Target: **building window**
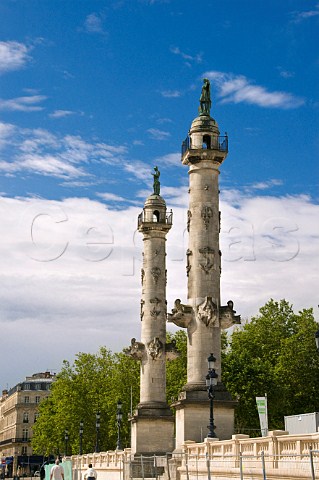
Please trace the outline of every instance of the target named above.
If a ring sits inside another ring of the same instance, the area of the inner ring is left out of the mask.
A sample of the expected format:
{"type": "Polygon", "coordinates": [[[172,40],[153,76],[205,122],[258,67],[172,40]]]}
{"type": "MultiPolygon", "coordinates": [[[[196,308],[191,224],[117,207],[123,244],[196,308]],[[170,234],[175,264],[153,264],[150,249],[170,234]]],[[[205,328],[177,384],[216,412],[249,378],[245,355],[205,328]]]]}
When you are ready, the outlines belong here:
{"type": "Polygon", "coordinates": [[[21,454],[23,455],[27,455],[27,446],[22,446],[21,454]]]}
{"type": "Polygon", "coordinates": [[[35,403],[38,404],[40,403],[40,396],[36,396],[35,399],[35,403]]]}
{"type": "Polygon", "coordinates": [[[37,390],[41,390],[41,383],[40,385],[39,383],[35,385],[35,389],[37,390]]]}
{"type": "Polygon", "coordinates": [[[23,423],[28,423],[29,421],[29,416],[28,412],[24,412],[23,415],[23,423]]]}
{"type": "Polygon", "coordinates": [[[24,383],[24,390],[30,390],[30,384],[26,383],[25,385],[24,383]]]}
{"type": "Polygon", "coordinates": [[[39,413],[37,411],[34,415],[34,424],[36,422],[39,417],[39,413]]]}
{"type": "Polygon", "coordinates": [[[23,430],[22,438],[24,441],[28,440],[28,430],[29,429],[25,428],[23,430]]]}
{"type": "Polygon", "coordinates": [[[51,384],[48,383],[46,386],[46,389],[49,390],[51,389],[51,384]]]}
{"type": "Polygon", "coordinates": [[[24,403],[29,403],[30,399],[29,396],[25,396],[24,399],[24,403]]]}

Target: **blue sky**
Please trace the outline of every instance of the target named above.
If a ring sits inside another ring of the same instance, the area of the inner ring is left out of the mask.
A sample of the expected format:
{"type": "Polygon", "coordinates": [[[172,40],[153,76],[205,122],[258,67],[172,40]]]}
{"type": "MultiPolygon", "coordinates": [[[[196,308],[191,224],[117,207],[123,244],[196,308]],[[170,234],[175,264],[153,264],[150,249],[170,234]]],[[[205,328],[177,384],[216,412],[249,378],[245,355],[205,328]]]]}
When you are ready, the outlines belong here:
{"type": "Polygon", "coordinates": [[[158,165],[161,171],[162,194],[174,212],[175,224],[167,243],[169,272],[168,289],[169,309],[175,297],[186,298],[185,255],[187,240],[184,231],[187,206],[187,169],[180,163],[180,145],[197,113],[202,77],[210,78],[213,101],[211,115],[217,120],[221,133],[229,134],[229,154],[221,169],[220,181],[222,214],[224,219],[221,242],[223,253],[222,300],[235,299],[238,313],[246,317],[253,316],[270,297],[288,299],[298,308],[318,307],[315,292],[318,288],[318,80],[319,58],[318,47],[319,3],[315,1],[208,0],[204,3],[193,0],[121,0],[117,1],[1,0],[0,7],[0,154],[1,195],[0,212],[3,231],[0,253],[3,269],[0,277],[1,331],[6,331],[8,341],[2,355],[9,359],[13,343],[22,351],[33,341],[38,348],[21,367],[21,357],[15,355],[7,369],[2,369],[0,385],[12,385],[26,375],[47,368],[58,371],[63,358],[70,358],[78,351],[95,351],[101,343],[116,351],[129,344],[132,336],[139,337],[139,274],[142,243],[135,231],[137,215],[151,189],[153,165],[158,165]],[[57,332],[49,357],[43,341],[43,332],[57,332]],[[20,329],[26,332],[24,338],[19,338],[20,329]]]}

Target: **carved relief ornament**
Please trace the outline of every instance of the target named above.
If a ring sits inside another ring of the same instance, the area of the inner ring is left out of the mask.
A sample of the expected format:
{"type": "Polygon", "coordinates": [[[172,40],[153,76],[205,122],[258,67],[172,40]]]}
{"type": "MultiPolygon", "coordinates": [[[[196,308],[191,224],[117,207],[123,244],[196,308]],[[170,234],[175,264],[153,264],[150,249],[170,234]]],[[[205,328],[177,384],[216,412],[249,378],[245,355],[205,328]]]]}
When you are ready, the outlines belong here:
{"type": "Polygon", "coordinates": [[[189,233],[190,229],[190,225],[192,214],[190,210],[188,210],[187,213],[187,230],[189,233]]]}
{"type": "Polygon", "coordinates": [[[147,351],[153,360],[160,358],[163,352],[163,344],[159,339],[158,337],[154,337],[154,339],[149,342],[147,346],[147,351]]]}
{"type": "Polygon", "coordinates": [[[155,283],[156,285],[161,274],[161,269],[158,267],[153,267],[151,270],[151,274],[155,283]]]}
{"type": "Polygon", "coordinates": [[[154,318],[155,318],[160,315],[161,311],[156,309],[155,305],[151,311],[150,310],[150,315],[154,318]]]}
{"type": "Polygon", "coordinates": [[[207,230],[210,222],[210,220],[213,216],[213,211],[211,207],[209,206],[203,206],[201,213],[201,216],[203,220],[205,227],[206,231],[207,230]]]}
{"type": "Polygon", "coordinates": [[[155,297],[150,299],[150,303],[155,303],[157,307],[157,305],[162,302],[161,301],[159,298],[155,297]]]}
{"type": "Polygon", "coordinates": [[[197,312],[197,316],[200,321],[204,323],[207,327],[214,326],[219,326],[217,325],[218,319],[218,314],[217,305],[212,301],[212,297],[206,297],[204,302],[200,305],[198,307],[197,312]]]}
{"type": "Polygon", "coordinates": [[[141,298],[140,305],[140,317],[142,322],[144,314],[143,307],[145,303],[146,302],[142,299],[141,298]]]}
{"type": "Polygon", "coordinates": [[[203,255],[204,259],[203,260],[199,262],[199,265],[206,274],[209,274],[210,270],[215,267],[214,266],[214,256],[215,252],[213,248],[207,246],[198,250],[203,255]]]}
{"type": "Polygon", "coordinates": [[[187,259],[187,263],[186,268],[187,276],[189,276],[189,273],[191,269],[190,260],[190,258],[188,258],[192,255],[192,251],[189,249],[187,249],[186,253],[187,259]]]}

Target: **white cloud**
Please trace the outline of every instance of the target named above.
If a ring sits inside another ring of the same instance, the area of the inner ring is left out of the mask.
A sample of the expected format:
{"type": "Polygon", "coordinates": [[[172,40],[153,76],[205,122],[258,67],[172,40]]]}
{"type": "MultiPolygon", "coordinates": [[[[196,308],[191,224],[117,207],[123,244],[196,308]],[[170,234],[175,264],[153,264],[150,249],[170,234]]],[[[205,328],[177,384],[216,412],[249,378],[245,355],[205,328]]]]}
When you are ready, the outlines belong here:
{"type": "Polygon", "coordinates": [[[143,181],[148,181],[151,179],[151,175],[152,169],[149,165],[143,162],[139,161],[135,161],[133,164],[130,162],[126,162],[123,164],[124,170],[132,174],[134,177],[139,179],[143,181]]]}
{"type": "Polygon", "coordinates": [[[285,70],[280,67],[278,67],[279,73],[280,76],[284,78],[291,78],[295,76],[295,73],[287,70],[285,70]]]}
{"type": "Polygon", "coordinates": [[[291,13],[293,20],[294,23],[299,23],[310,18],[315,17],[319,15],[319,2],[315,7],[314,9],[301,11],[295,11],[291,13]]]}
{"type": "Polygon", "coordinates": [[[104,34],[108,33],[104,30],[103,26],[104,18],[102,15],[93,12],[87,16],[84,23],[85,31],[89,33],[93,33],[104,34]]]}
{"type": "MultiPolygon", "coordinates": [[[[0,373],[0,383],[16,382],[29,373],[46,368],[59,371],[63,358],[71,359],[79,351],[96,351],[101,344],[117,352],[129,344],[132,337],[140,338],[139,306],[141,293],[140,276],[142,244],[142,236],[136,232],[136,219],[143,206],[145,196],[137,208],[131,207],[121,211],[110,210],[102,203],[86,199],[70,198],[60,202],[40,199],[0,199],[0,220],[2,227],[0,250],[1,271],[0,310],[0,329],[6,333],[6,341],[2,345],[2,356],[7,359],[6,370],[0,373]],[[15,352],[23,350],[27,335],[37,347],[29,352],[27,362],[17,364],[15,352]],[[47,341],[50,341],[50,365],[47,356],[47,341]],[[22,336],[17,334],[17,330],[27,332],[22,336]]],[[[293,303],[296,310],[317,305],[312,292],[318,281],[319,270],[317,250],[319,235],[318,217],[319,207],[306,196],[280,198],[245,196],[239,190],[225,191],[221,198],[222,224],[221,236],[222,262],[221,291],[223,305],[231,298],[238,313],[245,317],[257,314],[258,308],[272,297],[276,299],[284,298],[293,303]]],[[[173,206],[173,227],[167,237],[167,264],[168,276],[167,295],[169,312],[176,298],[187,301],[185,258],[187,243],[186,223],[188,198],[187,187],[162,189],[169,209],[173,206]]]]}
{"type": "Polygon", "coordinates": [[[203,74],[203,76],[209,78],[215,85],[217,89],[219,98],[221,98],[222,103],[247,103],[269,108],[282,108],[284,109],[297,108],[301,106],[305,103],[304,99],[285,92],[277,91],[269,92],[265,87],[261,86],[255,85],[243,75],[233,75],[235,74],[216,71],[208,71],[203,74]]]}
{"type": "Polygon", "coordinates": [[[166,91],[162,91],[161,94],[163,97],[170,98],[177,98],[181,96],[181,92],[177,90],[164,90],[166,91]]]}
{"type": "Polygon", "coordinates": [[[159,118],[155,121],[159,124],[172,123],[173,123],[172,119],[163,117],[164,118],[159,118]]]}
{"type": "Polygon", "coordinates": [[[251,316],[264,303],[271,297],[276,299],[285,298],[294,304],[296,309],[314,307],[313,285],[317,285],[319,280],[317,247],[319,238],[319,227],[315,219],[319,212],[319,206],[312,203],[307,196],[277,198],[273,197],[243,197],[239,191],[233,191],[230,196],[222,201],[222,220],[221,243],[223,266],[222,281],[224,302],[231,298],[235,301],[237,310],[245,316],[251,316]]]}
{"type": "Polygon", "coordinates": [[[170,52],[174,54],[179,56],[186,61],[186,65],[191,66],[192,63],[196,63],[198,64],[202,63],[202,59],[203,55],[202,53],[198,53],[194,55],[191,55],[184,52],[177,46],[174,46],[170,47],[170,52]]]}
{"type": "Polygon", "coordinates": [[[34,95],[32,96],[28,96],[20,97],[8,100],[0,99],[0,110],[9,111],[22,111],[26,112],[39,111],[43,110],[44,107],[36,105],[44,101],[48,97],[41,95],[34,95]]]}
{"type": "Polygon", "coordinates": [[[10,139],[14,133],[15,131],[15,126],[11,124],[7,124],[2,122],[0,122],[0,148],[4,147],[10,139]]]}
{"type": "Polygon", "coordinates": [[[123,202],[128,200],[123,197],[112,193],[99,193],[96,195],[106,201],[119,202],[123,202]]]}
{"type": "Polygon", "coordinates": [[[23,44],[18,42],[13,41],[9,41],[5,42],[0,40],[0,74],[15,70],[21,69],[28,62],[30,58],[28,54],[30,50],[30,48],[23,44]]]}
{"type": "Polygon", "coordinates": [[[279,186],[283,185],[283,181],[279,179],[270,179],[270,180],[262,182],[258,182],[254,184],[253,184],[247,189],[258,190],[265,190],[271,188],[275,186],[279,186]]]}
{"type": "Polygon", "coordinates": [[[151,128],[147,130],[147,131],[153,139],[159,140],[163,140],[167,139],[170,135],[170,133],[165,131],[154,128],[151,128]]]}
{"type": "Polygon", "coordinates": [[[179,153],[172,153],[159,157],[155,158],[154,161],[155,163],[160,165],[163,166],[180,166],[181,164],[181,154],[179,153]]]}
{"type": "MultiPolygon", "coordinates": [[[[85,141],[80,136],[70,135],[61,136],[55,135],[44,129],[22,129],[10,124],[0,123],[0,146],[4,152],[2,161],[0,165],[1,171],[10,174],[21,171],[66,179],[73,179],[84,176],[91,177],[91,175],[85,171],[85,166],[93,162],[98,162],[115,165],[116,164],[121,165],[122,156],[127,152],[127,148],[121,145],[117,146],[109,145],[101,142],[91,143],[85,141]]],[[[92,177],[89,182],[92,183],[92,177]]]]}
{"type": "Polygon", "coordinates": [[[28,172],[35,173],[47,176],[53,176],[62,178],[67,177],[77,177],[85,175],[85,173],[82,168],[75,167],[69,163],[51,155],[46,155],[26,154],[20,162],[16,164],[17,170],[27,170],[28,172]]]}
{"type": "Polygon", "coordinates": [[[49,113],[49,117],[54,118],[62,118],[75,114],[76,112],[68,110],[56,110],[50,114],[49,113]]]}

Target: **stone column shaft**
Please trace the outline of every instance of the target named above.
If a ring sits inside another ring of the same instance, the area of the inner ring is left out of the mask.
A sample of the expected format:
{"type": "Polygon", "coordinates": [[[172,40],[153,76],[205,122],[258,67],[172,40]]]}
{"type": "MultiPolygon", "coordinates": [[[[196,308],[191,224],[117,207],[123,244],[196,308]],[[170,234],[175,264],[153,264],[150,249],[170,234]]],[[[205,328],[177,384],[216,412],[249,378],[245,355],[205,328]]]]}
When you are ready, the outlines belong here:
{"type": "Polygon", "coordinates": [[[218,312],[220,304],[220,261],[219,238],[219,197],[218,180],[219,172],[218,167],[211,159],[207,160],[203,159],[199,162],[189,166],[189,182],[190,186],[189,195],[189,247],[187,252],[188,262],[188,304],[193,307],[196,326],[189,337],[188,348],[188,359],[187,370],[188,386],[205,385],[205,377],[207,373],[207,356],[213,351],[217,359],[216,370],[220,372],[220,330],[218,318],[218,312]],[[198,315],[199,306],[204,305],[207,298],[216,306],[216,319],[214,323],[208,326],[198,315]]]}
{"type": "Polygon", "coordinates": [[[142,298],[141,302],[142,314],[141,340],[148,350],[148,345],[157,337],[163,346],[162,354],[154,360],[148,352],[147,358],[142,361],[141,368],[140,393],[140,403],[147,402],[163,403],[166,402],[166,378],[165,357],[166,327],[166,263],[165,252],[166,232],[154,229],[144,233],[143,279],[142,298]]]}

